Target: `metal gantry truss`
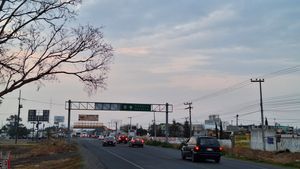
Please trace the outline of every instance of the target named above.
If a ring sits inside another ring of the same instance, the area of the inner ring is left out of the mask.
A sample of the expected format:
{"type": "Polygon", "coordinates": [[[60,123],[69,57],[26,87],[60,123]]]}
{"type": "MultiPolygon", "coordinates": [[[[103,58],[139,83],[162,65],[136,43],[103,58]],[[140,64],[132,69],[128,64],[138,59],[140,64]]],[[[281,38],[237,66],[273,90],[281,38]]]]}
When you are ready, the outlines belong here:
{"type": "MultiPolygon", "coordinates": [[[[74,101],[69,100],[65,102],[65,109],[68,110],[68,141],[69,143],[71,138],[70,127],[70,122],[71,110],[84,110],[113,111],[133,111],[154,112],[165,112],[166,114],[166,142],[168,142],[168,137],[169,133],[168,128],[168,113],[174,112],[173,111],[173,105],[168,103],[164,104],[151,104],[131,103],[116,103],[98,102],[94,102],[74,101]]],[[[117,127],[117,122],[116,124],[116,129],[117,127]]]]}
{"type": "MultiPolygon", "coordinates": [[[[151,106],[151,108],[150,112],[166,112],[166,104],[149,104],[131,103],[116,103],[98,102],[94,102],[76,101],[71,101],[71,105],[70,109],[73,110],[96,110],[115,111],[121,111],[120,109],[121,105],[144,105],[148,106],[147,105],[151,106]],[[100,104],[101,106],[99,106],[100,104]],[[101,107],[101,109],[99,108],[101,107]]],[[[168,104],[168,113],[173,112],[173,106],[172,104],[168,104]]],[[[67,100],[65,103],[65,109],[68,110],[69,108],[69,103],[67,100]]],[[[142,110],[131,110],[134,111],[144,111],[142,110]]],[[[132,111],[130,110],[121,110],[124,111],[132,111]]]]}

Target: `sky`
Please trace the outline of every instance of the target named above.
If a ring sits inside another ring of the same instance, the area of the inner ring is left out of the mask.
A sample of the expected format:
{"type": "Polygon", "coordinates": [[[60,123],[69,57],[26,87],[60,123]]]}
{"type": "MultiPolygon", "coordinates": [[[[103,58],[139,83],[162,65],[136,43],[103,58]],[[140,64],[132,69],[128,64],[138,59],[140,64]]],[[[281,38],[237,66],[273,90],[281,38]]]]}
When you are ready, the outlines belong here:
{"type": "MultiPolygon", "coordinates": [[[[107,87],[90,96],[84,91],[83,86],[78,80],[72,77],[60,76],[58,81],[47,82],[40,88],[33,84],[22,87],[22,103],[21,116],[26,124],[28,109],[50,109],[50,121],[47,125],[53,125],[54,115],[67,116],[64,102],[70,99],[76,101],[131,103],[173,104],[173,111],[169,116],[170,123],[173,119],[183,123],[188,115],[184,102],[192,102],[192,124],[202,124],[211,114],[218,114],[223,121],[235,124],[235,116],[239,114],[239,124],[260,124],[259,89],[259,83],[251,83],[250,78],[265,78],[262,88],[265,111],[264,115],[272,126],[276,122],[282,125],[300,126],[300,54],[300,2],[283,0],[221,1],[178,0],[174,1],[149,0],[85,0],[78,8],[78,15],[73,24],[78,25],[90,24],[96,27],[101,27],[106,42],[110,43],[114,49],[114,55],[107,81],[107,87]]],[[[71,123],[78,121],[78,114],[99,114],[99,121],[110,127],[112,121],[118,121],[122,125],[130,123],[128,117],[132,117],[132,123],[142,125],[145,129],[153,121],[153,112],[120,112],[98,111],[72,111],[71,123]]],[[[5,120],[9,115],[17,112],[19,89],[5,96],[3,102],[0,106],[0,113],[1,125],[5,124],[5,120]]],[[[158,123],[165,122],[165,113],[156,113],[156,119],[158,123]]]]}

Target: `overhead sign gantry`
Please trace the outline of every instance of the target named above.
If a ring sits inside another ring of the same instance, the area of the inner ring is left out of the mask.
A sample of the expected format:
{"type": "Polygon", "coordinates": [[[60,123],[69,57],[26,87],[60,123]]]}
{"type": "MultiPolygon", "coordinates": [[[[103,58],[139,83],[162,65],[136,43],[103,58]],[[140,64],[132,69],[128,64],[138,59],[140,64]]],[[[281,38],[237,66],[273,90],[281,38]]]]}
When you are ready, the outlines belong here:
{"type": "Polygon", "coordinates": [[[168,128],[168,113],[173,112],[173,105],[168,103],[164,104],[151,104],[131,103],[118,103],[98,102],[93,102],[73,101],[69,100],[65,102],[65,109],[68,110],[68,130],[69,134],[68,135],[70,140],[70,122],[71,110],[90,110],[111,111],[133,111],[154,112],[166,112],[166,142],[168,142],[168,133],[169,135],[168,128]]]}
{"type": "MultiPolygon", "coordinates": [[[[72,110],[95,110],[114,111],[134,111],[153,112],[166,112],[166,104],[150,104],[130,103],[118,103],[98,102],[89,102],[75,101],[71,101],[69,104],[69,101],[66,101],[65,105],[65,109],[68,110],[70,106],[71,111],[72,110]]],[[[173,106],[170,104],[168,104],[168,112],[172,112],[173,110],[173,106]]]]}

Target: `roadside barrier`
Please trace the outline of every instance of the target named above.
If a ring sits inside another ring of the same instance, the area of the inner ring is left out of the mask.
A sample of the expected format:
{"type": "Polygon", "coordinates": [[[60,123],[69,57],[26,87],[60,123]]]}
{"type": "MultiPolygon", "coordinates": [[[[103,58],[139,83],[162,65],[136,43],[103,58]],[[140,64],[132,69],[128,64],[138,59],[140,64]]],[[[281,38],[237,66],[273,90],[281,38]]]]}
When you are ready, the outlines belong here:
{"type": "Polygon", "coordinates": [[[9,152],[5,154],[7,155],[3,155],[3,152],[0,152],[0,169],[11,169],[11,153],[9,152]]]}

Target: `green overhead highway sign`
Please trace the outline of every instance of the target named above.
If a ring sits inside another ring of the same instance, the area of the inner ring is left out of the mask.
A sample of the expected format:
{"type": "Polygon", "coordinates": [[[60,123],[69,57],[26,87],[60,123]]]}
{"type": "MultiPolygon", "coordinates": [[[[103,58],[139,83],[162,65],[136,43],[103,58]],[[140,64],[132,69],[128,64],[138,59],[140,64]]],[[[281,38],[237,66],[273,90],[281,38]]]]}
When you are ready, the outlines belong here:
{"type": "Polygon", "coordinates": [[[141,104],[125,103],[95,103],[95,107],[94,105],[95,110],[106,110],[123,111],[151,111],[151,104],[141,104]]]}
{"type": "Polygon", "coordinates": [[[120,108],[121,111],[151,111],[151,104],[119,104],[121,105],[120,108]]]}

